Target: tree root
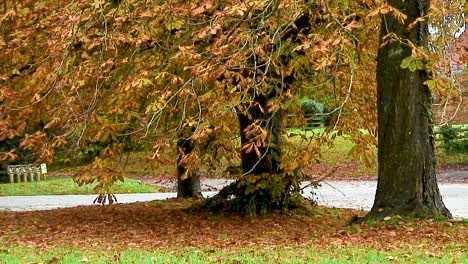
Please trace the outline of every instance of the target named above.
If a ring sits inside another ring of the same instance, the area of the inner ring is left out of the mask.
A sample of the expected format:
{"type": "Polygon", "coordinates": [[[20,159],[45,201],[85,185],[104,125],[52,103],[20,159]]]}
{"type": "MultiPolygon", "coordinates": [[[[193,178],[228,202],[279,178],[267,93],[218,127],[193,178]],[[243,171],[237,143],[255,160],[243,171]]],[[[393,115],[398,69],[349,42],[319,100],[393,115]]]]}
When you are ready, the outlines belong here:
{"type": "Polygon", "coordinates": [[[297,189],[292,188],[290,183],[284,182],[280,182],[276,185],[272,184],[264,184],[265,178],[258,177],[257,180],[249,181],[238,180],[226,186],[215,196],[206,200],[204,204],[205,208],[212,211],[218,211],[222,210],[235,211],[249,215],[264,214],[276,210],[281,210],[295,208],[303,204],[303,199],[300,195],[297,189]]]}
{"type": "Polygon", "coordinates": [[[448,210],[440,212],[435,211],[423,206],[407,206],[409,207],[401,208],[384,207],[380,208],[372,208],[370,212],[366,215],[364,217],[360,217],[356,215],[351,218],[348,223],[350,225],[357,224],[374,221],[388,221],[392,219],[398,219],[398,221],[406,221],[417,218],[422,219],[452,219],[452,216],[448,210]]]}

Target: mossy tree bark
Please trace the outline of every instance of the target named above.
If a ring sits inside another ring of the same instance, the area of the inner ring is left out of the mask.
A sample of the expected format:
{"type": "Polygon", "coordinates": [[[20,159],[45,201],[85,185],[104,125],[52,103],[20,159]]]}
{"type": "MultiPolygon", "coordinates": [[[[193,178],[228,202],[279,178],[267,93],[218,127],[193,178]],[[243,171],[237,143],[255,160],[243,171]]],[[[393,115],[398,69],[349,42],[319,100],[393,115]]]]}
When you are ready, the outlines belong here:
{"type": "Polygon", "coordinates": [[[412,217],[432,217],[438,215],[445,215],[450,217],[450,213],[444,204],[436,181],[432,110],[431,106],[432,100],[431,90],[423,83],[428,79],[428,73],[423,69],[417,69],[413,71],[401,67],[402,60],[412,55],[412,50],[404,41],[409,41],[419,47],[427,47],[427,40],[428,30],[426,22],[418,22],[414,27],[409,25],[426,13],[430,4],[428,0],[387,0],[388,4],[406,15],[407,19],[402,24],[394,13],[384,14],[381,29],[377,68],[378,110],[378,184],[374,204],[367,218],[371,218],[397,214],[412,217]],[[388,35],[392,34],[401,40],[389,40],[388,35]]]}

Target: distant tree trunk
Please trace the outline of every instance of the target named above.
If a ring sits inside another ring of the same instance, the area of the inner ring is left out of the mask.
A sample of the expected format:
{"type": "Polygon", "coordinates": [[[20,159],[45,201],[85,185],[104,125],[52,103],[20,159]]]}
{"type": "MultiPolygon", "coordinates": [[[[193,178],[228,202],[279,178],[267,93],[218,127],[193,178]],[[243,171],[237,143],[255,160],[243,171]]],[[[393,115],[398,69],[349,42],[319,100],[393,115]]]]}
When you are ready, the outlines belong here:
{"type": "Polygon", "coordinates": [[[177,145],[178,150],[177,167],[177,198],[192,197],[201,197],[201,191],[200,174],[198,169],[192,169],[190,172],[187,165],[182,162],[183,156],[191,153],[194,147],[194,142],[190,139],[179,138],[177,145]]]}
{"type": "Polygon", "coordinates": [[[436,181],[433,131],[432,104],[432,97],[429,88],[423,84],[428,78],[426,70],[418,70],[412,71],[400,67],[403,59],[412,55],[411,49],[408,45],[397,40],[384,43],[390,39],[383,38],[389,34],[394,34],[403,41],[408,40],[420,47],[427,47],[427,40],[428,30],[426,22],[420,22],[412,27],[408,26],[417,19],[428,12],[429,0],[387,0],[388,4],[408,16],[404,23],[400,23],[394,13],[384,14],[381,29],[377,68],[378,110],[378,184],[374,204],[367,218],[379,217],[396,214],[413,217],[431,217],[440,214],[451,216],[443,202],[436,181]]]}
{"type": "Polygon", "coordinates": [[[257,146],[259,151],[258,154],[255,150],[241,149],[242,172],[246,174],[279,173],[279,162],[281,151],[281,120],[279,112],[272,113],[268,113],[267,98],[262,95],[257,95],[248,110],[248,114],[243,113],[239,113],[238,116],[240,128],[241,142],[241,146],[252,143],[252,140],[246,136],[247,128],[256,122],[264,129],[268,132],[267,145],[257,146]]]}

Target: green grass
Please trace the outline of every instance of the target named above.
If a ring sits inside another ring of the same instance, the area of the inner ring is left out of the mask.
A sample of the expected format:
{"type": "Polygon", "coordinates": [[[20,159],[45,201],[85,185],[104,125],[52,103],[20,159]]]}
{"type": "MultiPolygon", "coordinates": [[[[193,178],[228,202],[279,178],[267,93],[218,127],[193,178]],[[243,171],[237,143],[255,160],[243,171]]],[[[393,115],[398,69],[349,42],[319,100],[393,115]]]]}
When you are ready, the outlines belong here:
{"type": "Polygon", "coordinates": [[[19,248],[0,248],[0,263],[14,264],[19,263],[123,263],[224,263],[250,263],[254,264],[261,263],[397,263],[468,263],[467,253],[458,245],[450,248],[436,252],[421,251],[412,249],[382,250],[359,248],[329,249],[323,249],[304,247],[280,247],[272,249],[252,248],[218,249],[196,248],[176,248],[161,250],[126,249],[121,251],[110,250],[106,251],[92,250],[80,250],[66,247],[53,249],[19,248]]]}
{"type": "MultiPolygon", "coordinates": [[[[333,165],[343,160],[350,160],[348,154],[354,145],[354,144],[351,140],[344,137],[344,136],[339,136],[334,140],[333,147],[323,146],[322,149],[322,156],[321,160],[326,164],[333,165]]],[[[306,136],[306,138],[310,138],[319,136],[324,130],[323,128],[315,128],[311,130],[307,130],[293,129],[288,130],[288,135],[295,134],[302,134],[306,136]]],[[[299,137],[293,137],[289,139],[296,144],[301,144],[299,137]]]]}
{"type": "MultiPolygon", "coordinates": [[[[352,141],[344,136],[340,136],[334,140],[333,147],[323,146],[322,148],[321,163],[329,165],[334,165],[354,159],[349,154],[350,150],[356,145],[352,141]]],[[[446,164],[464,164],[468,163],[468,156],[463,153],[451,153],[449,154],[445,152],[442,146],[443,142],[437,141],[436,144],[435,149],[437,161],[439,165],[446,164]]],[[[307,137],[312,137],[317,136],[324,131],[324,128],[315,128],[311,130],[293,129],[288,129],[288,134],[294,133],[297,134],[303,134],[307,137]]],[[[377,166],[368,168],[361,164],[359,167],[359,172],[370,174],[377,174],[377,166]]],[[[453,125],[460,128],[468,126],[468,125],[453,125]]],[[[375,147],[375,157],[377,157],[377,150],[375,147]]],[[[362,131],[365,135],[366,131],[362,131]]]]}
{"type": "MultiPolygon", "coordinates": [[[[93,188],[96,184],[85,185],[80,187],[70,178],[54,178],[38,182],[14,183],[0,184],[0,196],[30,195],[49,195],[82,194],[94,194],[93,188]]],[[[136,180],[125,178],[124,182],[117,182],[111,189],[113,193],[146,193],[157,192],[159,191],[157,187],[141,183],[136,180]]]]}

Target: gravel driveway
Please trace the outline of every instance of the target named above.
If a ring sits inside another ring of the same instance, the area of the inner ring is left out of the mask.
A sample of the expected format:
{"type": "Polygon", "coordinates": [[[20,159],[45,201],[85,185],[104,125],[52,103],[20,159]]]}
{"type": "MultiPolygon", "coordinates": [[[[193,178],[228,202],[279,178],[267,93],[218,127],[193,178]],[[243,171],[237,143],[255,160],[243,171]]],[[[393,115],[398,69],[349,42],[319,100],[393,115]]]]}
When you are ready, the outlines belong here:
{"type": "MultiPolygon", "coordinates": [[[[323,181],[322,186],[317,189],[306,188],[303,194],[307,197],[315,197],[321,205],[344,208],[351,208],[369,210],[372,205],[376,187],[376,181],[354,181],[350,182],[342,181],[323,181]]],[[[84,205],[92,205],[96,195],[55,195],[53,196],[20,196],[0,197],[0,210],[9,211],[43,210],[84,205]]],[[[468,218],[468,184],[446,183],[440,183],[439,187],[446,205],[455,217],[459,217],[468,218]]],[[[119,203],[125,203],[142,202],[154,200],[161,200],[176,197],[176,193],[170,193],[130,194],[116,194],[119,203]]],[[[206,188],[218,189],[229,182],[225,180],[211,180],[204,182],[206,188]]],[[[213,196],[217,191],[202,192],[205,197],[213,196]]]]}

